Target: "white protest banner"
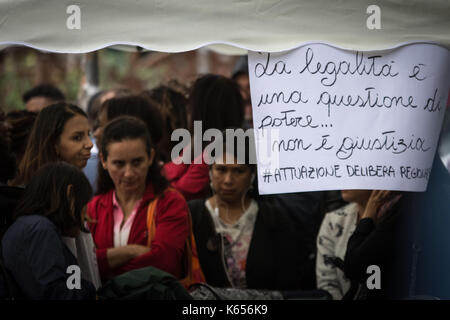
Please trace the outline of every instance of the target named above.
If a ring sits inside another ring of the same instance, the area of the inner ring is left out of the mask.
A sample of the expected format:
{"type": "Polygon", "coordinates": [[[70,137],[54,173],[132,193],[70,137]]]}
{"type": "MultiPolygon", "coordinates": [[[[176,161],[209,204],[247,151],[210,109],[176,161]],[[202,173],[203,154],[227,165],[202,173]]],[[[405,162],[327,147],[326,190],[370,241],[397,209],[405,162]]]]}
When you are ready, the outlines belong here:
{"type": "Polygon", "coordinates": [[[411,44],[387,51],[364,52],[346,51],[323,44],[310,44],[285,53],[267,53],[249,52],[249,69],[258,165],[259,190],[261,194],[326,190],[355,189],[381,189],[405,191],[425,191],[437,145],[447,100],[450,79],[449,50],[434,44],[411,44]]]}

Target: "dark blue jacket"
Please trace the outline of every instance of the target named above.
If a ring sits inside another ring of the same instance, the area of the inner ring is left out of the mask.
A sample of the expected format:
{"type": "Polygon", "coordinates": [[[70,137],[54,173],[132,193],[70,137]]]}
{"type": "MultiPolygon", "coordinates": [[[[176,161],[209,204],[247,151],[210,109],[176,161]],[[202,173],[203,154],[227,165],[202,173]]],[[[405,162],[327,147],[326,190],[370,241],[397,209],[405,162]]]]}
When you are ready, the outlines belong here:
{"type": "Polygon", "coordinates": [[[43,216],[37,215],[19,217],[7,231],[2,240],[3,262],[26,298],[51,300],[62,299],[66,300],[95,299],[96,290],[92,283],[81,279],[81,289],[68,289],[67,280],[73,273],[66,273],[69,266],[78,264],[75,257],[63,242],[61,236],[56,227],[50,220],[43,216]]]}

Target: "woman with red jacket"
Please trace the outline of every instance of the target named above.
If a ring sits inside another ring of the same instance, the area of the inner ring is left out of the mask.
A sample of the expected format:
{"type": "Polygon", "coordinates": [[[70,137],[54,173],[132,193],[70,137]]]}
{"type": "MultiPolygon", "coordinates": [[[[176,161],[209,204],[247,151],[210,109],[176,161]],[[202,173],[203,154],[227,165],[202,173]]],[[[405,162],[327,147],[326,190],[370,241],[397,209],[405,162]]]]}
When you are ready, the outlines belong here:
{"type": "Polygon", "coordinates": [[[127,116],[118,118],[105,125],[100,145],[100,157],[102,168],[99,173],[98,194],[88,205],[88,214],[92,220],[90,227],[97,249],[96,251],[100,273],[103,280],[128,271],[149,266],[153,266],[170,273],[179,278],[183,277],[182,259],[185,244],[189,231],[188,208],[185,200],[178,192],[167,189],[167,181],[161,176],[159,167],[155,160],[155,152],[146,125],[137,118],[127,116]],[[148,243],[147,213],[149,205],[158,197],[154,214],[155,230],[149,248],[148,243]]]}

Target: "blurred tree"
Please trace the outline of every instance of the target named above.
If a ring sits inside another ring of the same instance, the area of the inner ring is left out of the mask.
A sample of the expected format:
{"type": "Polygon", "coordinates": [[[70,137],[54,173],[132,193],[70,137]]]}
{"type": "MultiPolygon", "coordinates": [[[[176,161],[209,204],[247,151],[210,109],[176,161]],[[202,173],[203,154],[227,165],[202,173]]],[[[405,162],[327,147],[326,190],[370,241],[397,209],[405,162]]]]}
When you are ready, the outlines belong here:
{"type": "MultiPolygon", "coordinates": [[[[81,107],[86,98],[80,91],[86,83],[85,66],[82,59],[88,59],[81,54],[59,54],[44,52],[25,47],[9,47],[0,51],[0,103],[5,111],[24,109],[22,94],[34,86],[44,82],[55,85],[63,91],[69,101],[76,102],[80,97],[81,107]]],[[[198,50],[179,53],[145,52],[128,52],[108,48],[97,51],[98,61],[98,89],[111,89],[121,87],[137,92],[164,84],[174,80],[186,87],[198,77],[198,50]]],[[[208,72],[230,76],[237,57],[225,56],[210,51],[207,55],[209,62],[208,72]]]]}

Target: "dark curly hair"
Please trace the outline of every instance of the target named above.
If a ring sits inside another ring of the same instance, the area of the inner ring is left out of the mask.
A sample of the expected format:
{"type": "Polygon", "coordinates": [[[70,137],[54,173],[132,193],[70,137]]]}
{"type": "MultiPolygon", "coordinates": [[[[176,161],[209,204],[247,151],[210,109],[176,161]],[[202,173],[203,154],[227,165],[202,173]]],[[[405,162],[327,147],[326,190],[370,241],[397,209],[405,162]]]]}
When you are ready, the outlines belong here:
{"type": "Polygon", "coordinates": [[[55,102],[65,100],[65,96],[64,95],[59,89],[52,85],[48,84],[41,84],[39,85],[34,87],[26,92],[22,97],[23,102],[26,103],[30,100],[35,97],[44,97],[49,99],[55,102]]]}
{"type": "Polygon", "coordinates": [[[110,121],[118,117],[126,115],[135,117],[143,121],[146,125],[149,133],[155,146],[156,156],[157,160],[162,159],[165,163],[169,157],[165,152],[167,148],[161,146],[168,141],[166,134],[163,118],[158,107],[147,98],[143,96],[135,95],[130,95],[122,97],[112,98],[104,102],[101,107],[101,112],[106,111],[107,120],[110,121]]]}
{"type": "Polygon", "coordinates": [[[197,79],[194,84],[189,98],[187,107],[190,114],[189,130],[193,133],[193,129],[194,121],[202,121],[202,129],[205,131],[211,128],[222,130],[233,127],[241,127],[243,122],[244,106],[239,87],[234,81],[223,76],[211,74],[207,74],[197,79]]]}
{"type": "Polygon", "coordinates": [[[169,141],[173,131],[180,128],[187,129],[187,112],[186,110],[187,100],[184,95],[168,86],[161,85],[150,90],[145,90],[140,94],[148,98],[157,105],[162,115],[166,132],[167,143],[163,146],[166,147],[165,155],[169,155],[177,142],[169,141]]]}

